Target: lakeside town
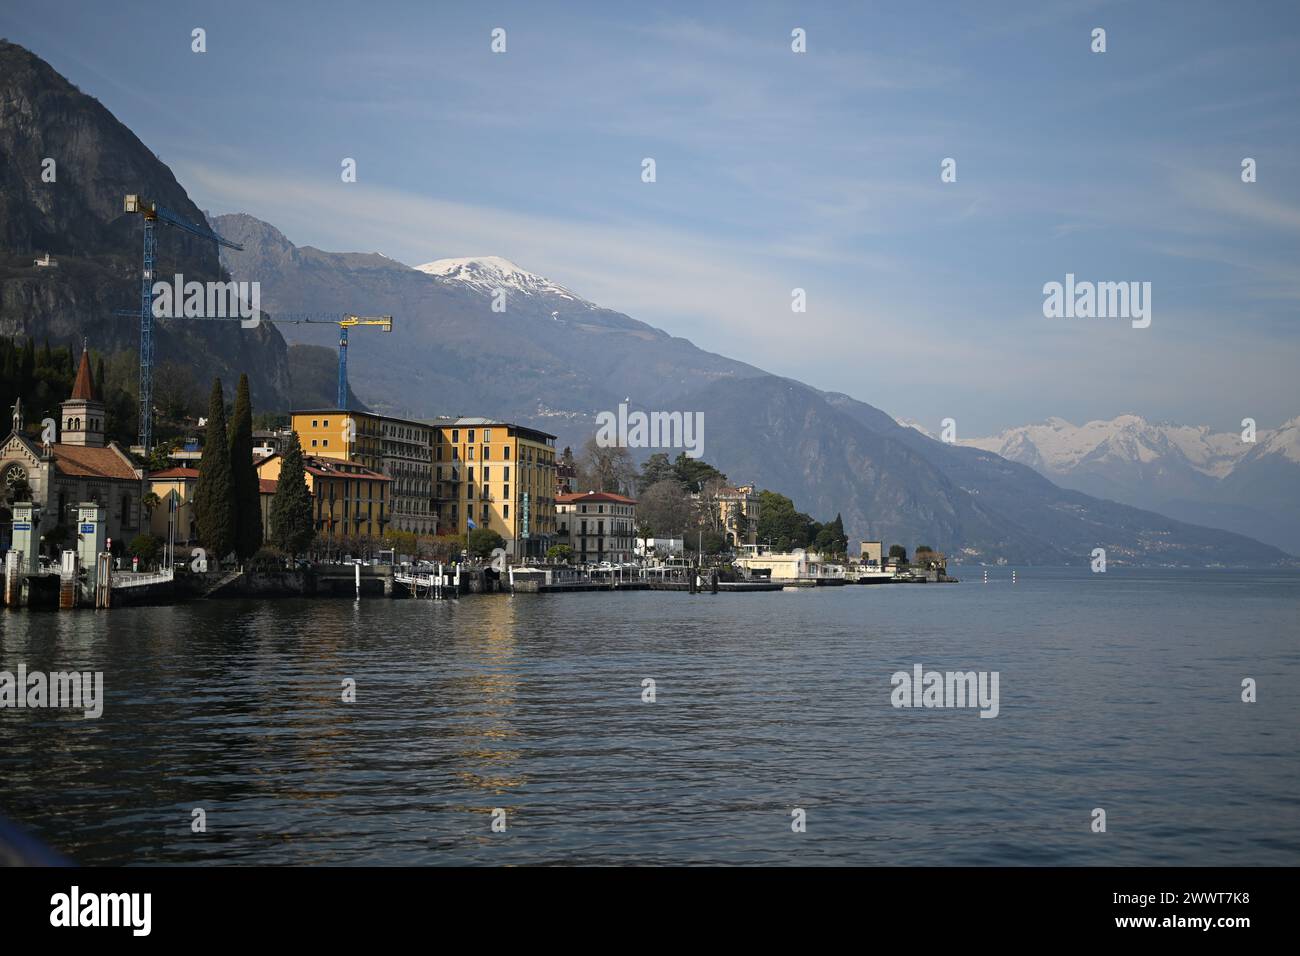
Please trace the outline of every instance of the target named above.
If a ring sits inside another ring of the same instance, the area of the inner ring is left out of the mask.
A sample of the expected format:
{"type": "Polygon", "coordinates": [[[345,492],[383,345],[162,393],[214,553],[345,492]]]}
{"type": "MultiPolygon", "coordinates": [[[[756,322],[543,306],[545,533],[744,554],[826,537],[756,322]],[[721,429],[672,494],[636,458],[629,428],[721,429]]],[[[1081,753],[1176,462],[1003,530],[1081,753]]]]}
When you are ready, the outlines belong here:
{"type": "MultiPolygon", "coordinates": [[[[758,590],[868,583],[948,581],[945,555],[921,544],[910,558],[904,545],[864,540],[851,559],[841,518],[818,523],[778,493],[735,482],[700,458],[656,452],[636,468],[627,448],[590,440],[580,453],[556,449],[556,436],[519,423],[465,416],[411,420],[344,408],[297,409],[286,416],[261,416],[268,427],[255,428],[247,378],[242,376],[232,408],[219,381],[213,383],[207,413],[145,454],[141,445],[126,449],[108,437],[102,357],[97,374],[83,345],[70,392],[58,405],[58,417],[26,422],[21,392],[13,403],[11,431],[0,447],[0,478],[5,496],[0,515],[5,605],[75,607],[248,594],[453,594],[499,590],[538,592],[587,589],[758,590]]],[[[14,362],[20,393],[24,368],[37,363],[30,340],[14,362]]],[[[41,363],[72,366],[72,350],[58,357],[45,346],[41,363]]]]}

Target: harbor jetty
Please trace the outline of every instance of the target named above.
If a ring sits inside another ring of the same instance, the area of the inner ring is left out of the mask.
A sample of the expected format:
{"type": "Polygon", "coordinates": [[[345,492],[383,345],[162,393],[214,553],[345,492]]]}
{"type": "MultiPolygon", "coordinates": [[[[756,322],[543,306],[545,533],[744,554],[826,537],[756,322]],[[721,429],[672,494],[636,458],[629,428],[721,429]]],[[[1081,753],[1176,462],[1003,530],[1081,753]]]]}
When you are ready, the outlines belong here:
{"type": "Polygon", "coordinates": [[[288,597],[453,599],[472,594],[538,594],[615,591],[663,591],[684,593],[739,594],[863,584],[954,582],[942,568],[921,569],[833,563],[798,552],[789,554],[753,553],[710,566],[679,559],[577,566],[561,562],[507,563],[469,561],[447,564],[383,564],[359,560],[342,563],[300,563],[292,567],[231,567],[200,571],[181,564],[145,571],[122,569],[106,552],[87,554],[88,565],[76,551],[65,552],[61,564],[32,566],[23,561],[21,552],[9,551],[4,564],[3,603],[9,607],[39,609],[108,608],[220,599],[271,599],[288,597]]]}

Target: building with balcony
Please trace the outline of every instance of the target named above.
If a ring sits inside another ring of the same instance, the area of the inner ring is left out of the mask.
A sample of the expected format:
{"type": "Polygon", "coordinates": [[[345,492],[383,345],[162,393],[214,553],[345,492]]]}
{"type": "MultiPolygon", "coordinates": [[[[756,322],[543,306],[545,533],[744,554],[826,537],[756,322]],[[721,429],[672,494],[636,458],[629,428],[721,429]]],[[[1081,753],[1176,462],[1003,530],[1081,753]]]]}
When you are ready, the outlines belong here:
{"type": "Polygon", "coordinates": [[[423,535],[433,535],[439,533],[435,503],[433,456],[435,432],[428,423],[394,418],[367,412],[322,409],[292,412],[291,427],[297,433],[305,455],[353,462],[390,479],[388,524],[396,530],[423,535]]]}
{"type": "MultiPolygon", "coordinates": [[[[349,550],[355,538],[379,538],[390,524],[390,490],[394,480],[355,462],[334,458],[304,455],[303,460],[306,484],[312,496],[312,513],[315,529],[328,551],[349,550]]],[[[268,541],[271,534],[271,506],[283,462],[283,455],[275,453],[255,463],[260,483],[263,533],[268,541]]]]}
{"type": "Polygon", "coordinates": [[[484,418],[461,417],[436,419],[424,423],[434,432],[433,459],[435,497],[441,534],[466,534],[476,528],[491,528],[503,537],[508,554],[518,558],[543,556],[554,541],[556,530],[555,489],[556,458],[553,435],[525,426],[484,418]]]}
{"type": "Polygon", "coordinates": [[[556,502],[557,519],[560,541],[569,545],[572,550],[574,559],[583,563],[596,563],[606,561],[613,563],[631,561],[634,553],[635,535],[635,499],[608,492],[585,492],[559,495],[556,502]]]}

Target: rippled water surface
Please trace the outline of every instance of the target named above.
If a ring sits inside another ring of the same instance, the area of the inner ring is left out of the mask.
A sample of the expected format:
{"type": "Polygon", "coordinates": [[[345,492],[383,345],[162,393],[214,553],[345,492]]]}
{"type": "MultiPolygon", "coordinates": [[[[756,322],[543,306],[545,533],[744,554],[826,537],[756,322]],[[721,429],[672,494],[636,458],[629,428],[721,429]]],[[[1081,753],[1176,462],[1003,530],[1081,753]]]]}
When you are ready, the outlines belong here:
{"type": "Polygon", "coordinates": [[[489,863],[822,864],[1300,864],[1300,573],[1022,569],[1013,587],[1009,570],[966,568],[960,585],[855,587],[717,596],[654,592],[470,596],[455,602],[364,600],[211,601],[181,606],[68,613],[0,612],[0,669],[104,671],[106,703],[98,721],[73,712],[0,710],[0,810],[84,863],[393,864],[489,863]],[[890,675],[918,663],[934,669],[1000,672],[1000,716],[982,720],[974,710],[903,710],[890,707],[890,675]],[[1240,701],[1242,678],[1258,681],[1258,704],[1240,701]],[[1107,810],[1108,833],[1089,832],[1094,807],[1107,810]],[[791,832],[791,809],[807,810],[807,833],[791,832]],[[192,809],[206,810],[207,833],[191,833],[192,809]],[[507,831],[492,833],[492,808],[506,809],[507,831]],[[356,679],[356,703],[340,701],[345,678],[356,679]],[[656,702],[641,701],[644,678],[656,681],[656,702]]]}

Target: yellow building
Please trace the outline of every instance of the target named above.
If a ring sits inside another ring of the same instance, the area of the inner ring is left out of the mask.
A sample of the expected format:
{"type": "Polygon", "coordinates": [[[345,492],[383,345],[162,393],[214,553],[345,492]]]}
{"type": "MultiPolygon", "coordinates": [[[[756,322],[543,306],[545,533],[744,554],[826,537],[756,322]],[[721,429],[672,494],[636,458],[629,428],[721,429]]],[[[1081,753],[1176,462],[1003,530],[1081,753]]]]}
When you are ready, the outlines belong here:
{"type": "Polygon", "coordinates": [[[323,409],[292,412],[291,427],[298,435],[304,454],[354,462],[391,479],[389,524],[395,529],[422,535],[438,534],[432,456],[436,431],[427,423],[398,419],[366,412],[323,409]]]}
{"type": "Polygon", "coordinates": [[[481,418],[443,418],[424,423],[435,431],[433,457],[435,492],[441,534],[466,534],[475,527],[495,529],[506,542],[506,551],[515,557],[542,556],[552,543],[556,532],[555,492],[556,482],[556,458],[553,435],[524,426],[481,418]]]}
{"type": "MultiPolygon", "coordinates": [[[[391,479],[355,462],[331,458],[303,455],[306,484],[312,495],[312,513],[316,531],[324,540],[328,549],[350,550],[357,538],[379,538],[390,524],[389,501],[391,479]]],[[[261,502],[264,537],[269,539],[271,531],[270,509],[283,460],[277,452],[261,460],[255,465],[261,484],[261,502]]]]}
{"type": "Polygon", "coordinates": [[[734,487],[726,485],[717,491],[716,502],[718,517],[727,546],[734,548],[756,544],[760,507],[760,499],[753,484],[734,487]]]}
{"type": "Polygon", "coordinates": [[[171,495],[175,493],[175,543],[184,545],[197,541],[197,521],[193,504],[194,492],[197,486],[199,472],[197,468],[179,466],[150,473],[147,480],[149,489],[160,500],[150,513],[150,532],[164,541],[168,539],[172,510],[171,495]]]}

